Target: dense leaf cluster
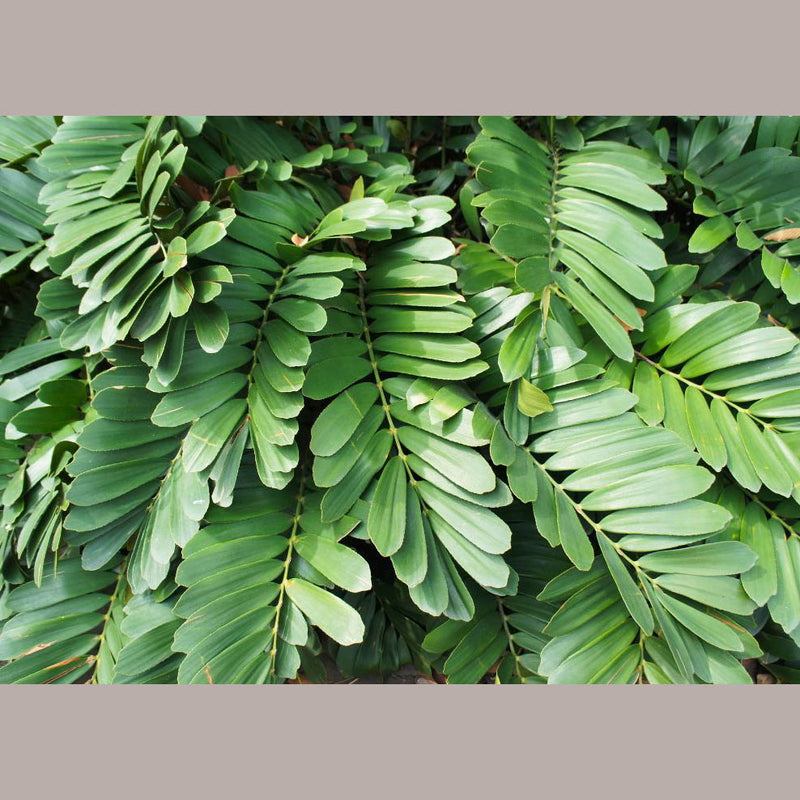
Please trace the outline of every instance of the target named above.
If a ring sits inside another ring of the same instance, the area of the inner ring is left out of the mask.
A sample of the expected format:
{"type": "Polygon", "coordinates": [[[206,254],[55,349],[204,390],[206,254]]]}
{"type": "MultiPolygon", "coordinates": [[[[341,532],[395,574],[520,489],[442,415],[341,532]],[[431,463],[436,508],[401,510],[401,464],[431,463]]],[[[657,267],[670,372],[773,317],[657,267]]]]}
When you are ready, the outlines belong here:
{"type": "Polygon", "coordinates": [[[749,683],[761,672],[788,683],[800,681],[800,312],[800,117],[283,118],[118,117],[0,117],[0,494],[0,683],[260,683],[390,674],[407,664],[435,679],[456,683],[749,683]]]}

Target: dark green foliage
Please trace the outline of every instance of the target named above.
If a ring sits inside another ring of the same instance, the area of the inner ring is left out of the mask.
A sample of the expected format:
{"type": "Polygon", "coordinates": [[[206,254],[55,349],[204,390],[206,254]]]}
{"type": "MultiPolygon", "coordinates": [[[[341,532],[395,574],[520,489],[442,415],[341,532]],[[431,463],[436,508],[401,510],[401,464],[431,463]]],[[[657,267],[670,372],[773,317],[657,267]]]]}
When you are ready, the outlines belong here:
{"type": "Polygon", "coordinates": [[[0,682],[253,683],[329,679],[333,666],[346,679],[390,675],[409,665],[432,680],[456,683],[747,683],[756,668],[783,682],[800,681],[800,311],[800,118],[175,117],[9,117],[0,119],[0,482],[0,682]]]}

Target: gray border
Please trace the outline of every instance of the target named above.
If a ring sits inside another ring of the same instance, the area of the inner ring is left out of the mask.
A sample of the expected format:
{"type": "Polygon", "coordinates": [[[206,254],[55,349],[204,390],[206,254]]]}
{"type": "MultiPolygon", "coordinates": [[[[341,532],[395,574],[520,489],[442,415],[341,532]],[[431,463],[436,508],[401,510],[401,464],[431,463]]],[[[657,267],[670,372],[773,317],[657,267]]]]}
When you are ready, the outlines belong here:
{"type": "Polygon", "coordinates": [[[723,5],[693,0],[648,3],[641,0],[571,0],[565,3],[511,0],[406,0],[380,3],[376,0],[298,0],[282,4],[234,0],[138,0],[115,7],[105,0],[75,0],[50,7],[23,3],[6,4],[0,14],[2,25],[0,113],[180,113],[255,114],[362,113],[469,114],[473,113],[640,114],[797,113],[797,28],[800,6],[767,0],[723,5]]]}
{"type": "Polygon", "coordinates": [[[68,796],[230,798],[275,797],[286,790],[294,798],[490,798],[504,798],[516,789],[521,797],[675,798],[762,797],[781,787],[781,771],[795,765],[795,722],[785,712],[792,708],[786,688],[696,687],[468,687],[357,686],[253,687],[0,687],[4,797],[68,796]]]}

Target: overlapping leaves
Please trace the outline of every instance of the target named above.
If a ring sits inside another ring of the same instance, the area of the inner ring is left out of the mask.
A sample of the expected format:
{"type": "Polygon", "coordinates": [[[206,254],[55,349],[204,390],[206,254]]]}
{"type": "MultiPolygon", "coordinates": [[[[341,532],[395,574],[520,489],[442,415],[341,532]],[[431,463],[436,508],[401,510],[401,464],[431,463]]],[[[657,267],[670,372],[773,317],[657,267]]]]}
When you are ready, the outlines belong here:
{"type": "Polygon", "coordinates": [[[796,679],[800,630],[800,481],[796,319],[796,118],[613,118],[395,120],[387,118],[64,117],[0,120],[0,411],[5,434],[0,456],[3,511],[0,550],[0,680],[8,682],[182,683],[277,682],[299,675],[324,681],[323,650],[346,676],[390,672],[406,664],[453,683],[731,683],[751,680],[741,661],[757,658],[781,680],[796,679]],[[451,186],[460,203],[437,194],[451,186]]]}
{"type": "Polygon", "coordinates": [[[642,324],[635,302],[653,300],[654,288],[648,273],[666,266],[663,250],[652,240],[663,235],[651,212],[666,209],[666,202],[652,187],[666,180],[657,158],[624,144],[603,141],[586,143],[579,151],[563,153],[530,137],[512,122],[501,118],[481,118],[482,132],[468,150],[468,157],[476,167],[476,178],[488,191],[476,196],[471,203],[482,208],[481,215],[492,230],[491,245],[495,251],[516,261],[515,282],[527,292],[542,293],[556,286],[617,356],[630,360],[633,352],[622,324],[639,330],[642,324]]]}
{"type": "Polygon", "coordinates": [[[469,396],[456,382],[483,372],[486,365],[476,358],[479,348],[459,334],[470,326],[471,312],[451,286],[456,272],[437,263],[454,252],[450,241],[425,234],[381,247],[367,263],[366,278],[342,299],[343,331],[320,340],[312,350],[312,361],[304,391],[311,398],[330,401],[312,427],[310,448],[315,455],[313,474],[316,485],[327,488],[320,505],[323,519],[334,521],[349,513],[361,518],[364,532],[380,554],[390,558],[398,578],[409,587],[412,600],[426,612],[464,619],[472,616],[473,600],[455,564],[480,585],[502,591],[514,580],[501,555],[510,545],[510,529],[491,509],[511,500],[506,486],[498,481],[488,462],[474,449],[485,443],[472,435],[469,396]]]}

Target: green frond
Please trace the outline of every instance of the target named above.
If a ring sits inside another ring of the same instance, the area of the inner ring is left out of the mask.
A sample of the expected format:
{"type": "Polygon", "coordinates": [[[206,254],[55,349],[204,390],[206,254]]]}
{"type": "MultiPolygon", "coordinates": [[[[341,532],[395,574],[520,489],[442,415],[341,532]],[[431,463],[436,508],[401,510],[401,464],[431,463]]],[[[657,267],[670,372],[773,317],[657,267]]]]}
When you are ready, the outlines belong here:
{"type": "Polygon", "coordinates": [[[230,280],[226,269],[195,271],[195,257],[223,237],[233,214],[204,202],[184,206],[174,188],[188,149],[176,142],[179,134],[175,128],[160,134],[163,118],[67,117],[37,162],[51,176],[39,197],[48,210],[47,223],[55,229],[33,267],[48,268],[78,289],[78,317],[68,324],[61,336],[64,347],[99,352],[130,336],[142,342],[156,336],[163,349],[167,323],[173,339],[187,328],[172,323],[192,311],[191,320],[201,342],[210,353],[218,349],[228,322],[207,291],[194,295],[208,283],[230,280]],[[208,327],[215,331],[203,337],[208,327]]]}
{"type": "MultiPolygon", "coordinates": [[[[151,553],[154,516],[170,512],[166,500],[158,502],[162,496],[169,497],[183,473],[172,468],[179,453],[181,428],[159,428],[149,418],[158,398],[146,391],[147,371],[140,363],[137,351],[117,346],[107,354],[112,367],[91,379],[92,400],[86,423],[76,438],[78,450],[66,470],[73,479],[65,496],[70,505],[65,523],[67,543],[81,548],[84,567],[90,570],[102,568],[114,558],[131,538],[142,529],[134,554],[128,564],[128,579],[136,592],[147,586],[155,587],[164,579],[175,544],[171,527],[160,527],[156,533],[155,553],[151,553]]],[[[183,525],[173,532],[180,535],[183,525]]]]}
{"type": "Polygon", "coordinates": [[[654,240],[663,236],[651,213],[666,208],[666,202],[651,186],[664,183],[665,176],[657,158],[640,149],[610,141],[589,142],[576,151],[562,152],[554,145],[535,140],[505,118],[481,118],[482,132],[466,152],[476,171],[477,180],[488,190],[473,199],[492,232],[490,244],[499,254],[515,260],[515,284],[527,292],[558,291],[582,315],[615,355],[630,361],[633,352],[622,324],[635,329],[642,328],[636,302],[653,300],[654,288],[648,273],[666,267],[664,253],[654,240]]]}
{"type": "Polygon", "coordinates": [[[363,642],[343,647],[335,644],[331,649],[338,669],[345,678],[358,678],[380,676],[386,679],[409,664],[425,675],[430,675],[431,669],[429,658],[422,646],[428,617],[417,609],[402,584],[388,584],[381,581],[375,581],[372,592],[360,595],[346,594],[345,599],[359,612],[365,627],[363,642]]]}
{"type": "Polygon", "coordinates": [[[46,223],[45,210],[37,199],[43,185],[41,180],[30,173],[2,166],[0,170],[0,278],[32,258],[42,249],[45,237],[53,229],[46,223]]]}
{"type": "Polygon", "coordinates": [[[71,683],[81,680],[90,671],[97,660],[97,649],[101,644],[103,635],[96,630],[105,626],[122,574],[107,570],[91,572],[84,571],[78,558],[67,558],[48,565],[39,585],[28,582],[14,588],[4,602],[5,610],[13,615],[5,621],[0,630],[0,661],[8,661],[0,670],[0,683],[71,683]]]}
{"type": "MultiPolygon", "coordinates": [[[[480,312],[476,326],[484,354],[492,347],[494,380],[476,387],[488,404],[479,423],[491,439],[492,460],[507,467],[510,489],[522,500],[531,503],[536,530],[554,547],[560,547],[580,572],[588,570],[602,579],[598,587],[622,616],[623,624],[608,612],[596,629],[582,621],[580,631],[598,638],[580,639],[572,650],[551,644],[549,652],[560,653],[558,661],[545,660],[542,672],[551,682],[581,682],[642,679],[642,641],[678,623],[683,637],[693,637],[720,650],[738,651],[739,644],[712,615],[699,610],[698,602],[719,610],[747,615],[756,608],[735,576],[752,568],[755,555],[745,545],[730,543],[741,552],[719,577],[685,578],[683,558],[699,557],[706,569],[720,557],[714,548],[705,551],[700,543],[725,526],[730,516],[724,509],[700,498],[712,485],[714,476],[696,465],[700,457],[673,431],[649,426],[630,410],[641,402],[639,397],[618,387],[618,381],[604,377],[603,367],[590,362],[566,329],[549,321],[543,338],[541,319],[535,312],[525,314],[524,299],[505,290],[488,290],[470,299],[480,312]],[[559,672],[560,664],[575,656],[569,667],[559,672]],[[549,346],[547,336],[566,343],[549,346]],[[511,387],[504,389],[503,366],[511,387]],[[499,346],[486,345],[493,338],[501,338],[499,346]]],[[[683,659],[681,673],[687,681],[695,674],[695,666],[683,659]]],[[[704,680],[710,680],[708,671],[700,669],[704,680]]]]}
{"type": "Polygon", "coordinates": [[[112,617],[116,627],[107,626],[103,642],[108,648],[107,664],[103,660],[105,650],[101,646],[95,680],[99,683],[129,684],[134,683],[176,683],[181,656],[172,651],[173,638],[182,621],[173,613],[176,600],[176,585],[168,580],[164,585],[154,592],[149,591],[131,596],[124,605],[122,613],[112,617]],[[111,642],[113,632],[115,641],[111,642]]]}
{"type": "Polygon", "coordinates": [[[336,587],[358,592],[371,588],[370,569],[362,557],[340,541],[357,522],[347,518],[334,525],[322,523],[318,500],[302,480],[282,490],[267,489],[251,480],[237,490],[236,498],[230,507],[212,509],[201,532],[186,546],[175,579],[186,588],[175,606],[175,613],[184,620],[174,637],[173,649],[186,654],[178,670],[179,683],[262,683],[295,677],[301,663],[301,649],[313,643],[313,625],[344,646],[360,641],[365,629],[359,614],[329,590],[336,587]]]}
{"type": "Polygon", "coordinates": [[[0,166],[15,165],[22,163],[38,154],[43,147],[50,142],[57,128],[56,122],[52,116],[21,116],[0,116],[0,166]]]}
{"type": "Polygon", "coordinates": [[[452,414],[433,415],[416,407],[410,396],[415,386],[430,385],[446,405],[447,388],[457,382],[481,373],[487,365],[476,358],[479,349],[459,334],[470,326],[471,312],[459,294],[450,288],[457,274],[451,268],[432,266],[453,254],[453,244],[441,237],[424,235],[390,242],[369,252],[365,279],[341,298],[342,325],[312,347],[311,364],[303,393],[313,399],[330,400],[311,429],[311,449],[315,456],[313,474],[315,484],[327,488],[321,504],[323,519],[335,520],[349,513],[359,517],[378,553],[390,558],[398,578],[409,587],[412,599],[423,611],[464,619],[472,615],[472,598],[455,568],[457,564],[480,585],[503,591],[512,576],[501,555],[510,545],[510,531],[504,522],[475,498],[494,491],[498,483],[487,461],[474,449],[483,444],[471,434],[471,411],[456,399],[452,414]]]}
{"type": "Polygon", "coordinates": [[[794,496],[800,476],[800,466],[793,448],[794,419],[798,362],[797,336],[762,319],[757,304],[724,300],[674,303],[647,317],[641,340],[637,345],[637,362],[633,372],[619,373],[621,384],[631,387],[638,399],[635,411],[650,425],[660,424],[675,432],[717,472],[726,467],[743,488],[758,492],[762,484],[783,497],[794,496]]]}
{"type": "Polygon", "coordinates": [[[344,680],[384,679],[409,669],[447,683],[751,683],[755,670],[787,683],[800,677],[800,355],[799,117],[708,116],[402,117],[226,117],[212,116],[0,117],[0,683],[327,683],[333,661],[344,680]]]}
{"type": "Polygon", "coordinates": [[[496,683],[542,683],[546,680],[540,672],[541,651],[550,639],[544,629],[558,607],[536,598],[547,583],[570,564],[560,551],[550,549],[542,539],[530,536],[530,522],[522,507],[517,507],[509,523],[514,533],[513,550],[508,559],[520,577],[516,594],[503,597],[482,596],[473,619],[467,622],[448,620],[428,632],[422,646],[437,658],[433,663],[447,678],[448,683],[477,683],[490,674],[496,683]]]}

